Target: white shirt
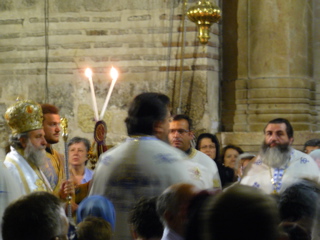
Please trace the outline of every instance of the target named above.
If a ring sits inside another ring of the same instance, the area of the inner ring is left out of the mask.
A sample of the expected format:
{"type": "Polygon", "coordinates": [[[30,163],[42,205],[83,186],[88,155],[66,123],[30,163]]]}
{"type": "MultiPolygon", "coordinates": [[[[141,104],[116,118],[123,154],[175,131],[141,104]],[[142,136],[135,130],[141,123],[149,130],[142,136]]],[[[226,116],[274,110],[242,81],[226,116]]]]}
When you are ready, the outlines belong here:
{"type": "Polygon", "coordinates": [[[184,238],[171,229],[166,226],[165,226],[162,238],[160,239],[163,240],[184,240],[184,238]]]}
{"type": "Polygon", "coordinates": [[[274,192],[275,185],[272,184],[271,179],[275,179],[276,186],[280,189],[276,189],[278,193],[282,192],[290,185],[298,180],[303,178],[307,178],[318,182],[319,174],[320,173],[318,167],[312,158],[308,155],[297,150],[293,149],[291,153],[291,156],[287,166],[280,169],[271,168],[262,162],[261,158],[259,155],[243,178],[241,179],[240,184],[248,185],[256,187],[261,189],[265,192],[269,194],[274,192]],[[283,175],[281,178],[281,174],[283,175]]]}
{"type": "Polygon", "coordinates": [[[201,189],[205,189],[203,185],[193,173],[190,169],[194,168],[194,164],[184,159],[187,157],[183,152],[172,147],[168,144],[152,136],[147,137],[133,138],[128,138],[127,141],[109,150],[100,156],[98,164],[93,176],[92,185],[89,195],[103,195],[112,201],[116,210],[116,226],[114,240],[121,240],[132,239],[130,233],[127,221],[129,212],[137,201],[143,196],[148,197],[159,196],[165,189],[173,184],[183,182],[194,184],[201,189]]]}
{"type": "Polygon", "coordinates": [[[196,164],[197,164],[197,168],[199,168],[199,178],[203,183],[205,186],[205,188],[220,188],[221,190],[221,183],[219,174],[218,169],[215,162],[210,157],[203,153],[193,148],[191,148],[191,152],[190,152],[188,160],[196,164]]]}

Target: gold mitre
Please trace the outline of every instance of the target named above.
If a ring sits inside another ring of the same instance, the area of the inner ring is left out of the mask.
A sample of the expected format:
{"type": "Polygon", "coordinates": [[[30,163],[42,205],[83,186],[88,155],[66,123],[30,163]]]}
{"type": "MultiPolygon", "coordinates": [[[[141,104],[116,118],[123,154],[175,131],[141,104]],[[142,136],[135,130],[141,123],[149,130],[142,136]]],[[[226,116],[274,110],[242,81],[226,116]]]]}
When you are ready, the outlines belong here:
{"type": "Polygon", "coordinates": [[[33,101],[29,100],[22,100],[24,101],[19,101],[14,104],[8,108],[5,114],[5,118],[8,124],[11,129],[13,135],[30,131],[43,128],[43,117],[42,110],[41,106],[37,103],[33,101]]]}

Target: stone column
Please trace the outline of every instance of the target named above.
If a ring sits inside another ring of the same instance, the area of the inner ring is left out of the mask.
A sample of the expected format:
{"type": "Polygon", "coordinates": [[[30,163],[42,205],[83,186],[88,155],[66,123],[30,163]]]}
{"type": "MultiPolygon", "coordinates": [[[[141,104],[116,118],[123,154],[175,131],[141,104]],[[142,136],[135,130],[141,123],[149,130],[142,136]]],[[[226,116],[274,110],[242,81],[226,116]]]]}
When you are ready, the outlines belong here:
{"type": "Polygon", "coordinates": [[[235,82],[235,110],[233,131],[242,132],[261,131],[269,120],[279,117],[287,118],[293,125],[295,130],[316,130],[315,122],[316,120],[314,106],[315,95],[314,91],[315,85],[312,78],[312,0],[238,0],[237,18],[238,22],[238,36],[237,47],[238,51],[237,62],[237,78],[235,82]]]}

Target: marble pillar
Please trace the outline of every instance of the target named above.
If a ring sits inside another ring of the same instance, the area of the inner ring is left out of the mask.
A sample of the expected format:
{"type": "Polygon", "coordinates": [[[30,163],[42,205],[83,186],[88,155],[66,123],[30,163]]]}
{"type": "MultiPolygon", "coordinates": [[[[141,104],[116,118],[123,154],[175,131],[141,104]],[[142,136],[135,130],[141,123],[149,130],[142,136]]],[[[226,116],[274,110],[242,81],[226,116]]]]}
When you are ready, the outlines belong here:
{"type": "Polygon", "coordinates": [[[312,0],[238,0],[237,17],[237,60],[236,78],[234,83],[235,95],[235,106],[233,132],[244,132],[261,131],[269,120],[280,117],[286,118],[293,124],[295,131],[309,131],[316,130],[316,113],[314,108],[315,86],[312,75],[312,0]]]}

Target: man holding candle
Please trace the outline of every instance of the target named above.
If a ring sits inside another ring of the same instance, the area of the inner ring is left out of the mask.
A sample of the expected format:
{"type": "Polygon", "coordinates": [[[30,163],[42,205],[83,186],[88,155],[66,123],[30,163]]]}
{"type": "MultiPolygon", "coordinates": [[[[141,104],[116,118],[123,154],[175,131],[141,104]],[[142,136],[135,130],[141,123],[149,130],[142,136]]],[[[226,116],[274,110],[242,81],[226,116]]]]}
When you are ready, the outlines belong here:
{"type": "Polygon", "coordinates": [[[112,201],[116,210],[116,221],[115,240],[131,239],[128,223],[128,213],[132,208],[134,203],[143,196],[150,197],[160,195],[165,189],[173,184],[181,182],[193,183],[200,188],[204,187],[195,174],[189,170],[192,163],[188,161],[184,161],[185,155],[180,151],[172,147],[168,144],[169,122],[171,118],[169,108],[170,101],[167,96],[159,93],[143,93],[135,97],[129,108],[128,115],[125,121],[129,137],[125,142],[101,155],[93,177],[93,183],[89,195],[103,195],[112,201]]]}

